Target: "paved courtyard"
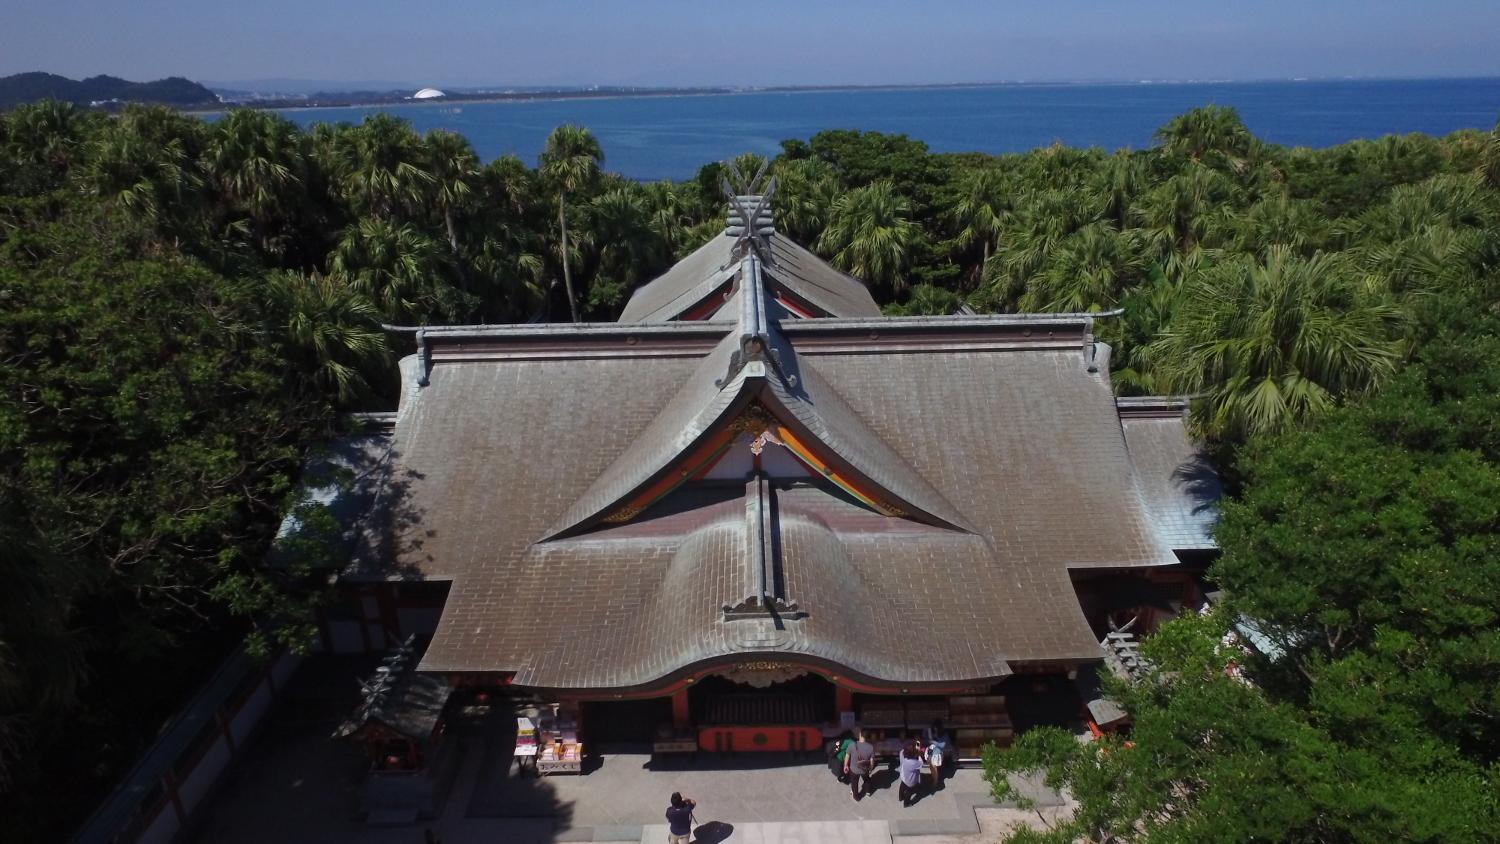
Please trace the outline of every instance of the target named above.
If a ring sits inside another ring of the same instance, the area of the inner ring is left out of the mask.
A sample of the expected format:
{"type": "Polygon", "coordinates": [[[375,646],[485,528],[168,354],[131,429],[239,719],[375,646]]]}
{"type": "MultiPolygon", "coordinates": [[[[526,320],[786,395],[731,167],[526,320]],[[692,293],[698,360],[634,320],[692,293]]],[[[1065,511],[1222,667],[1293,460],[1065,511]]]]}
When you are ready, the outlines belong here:
{"type": "Polygon", "coordinates": [[[509,754],[510,735],[498,719],[451,736],[459,753],[453,783],[437,818],[410,826],[380,828],[356,817],[364,759],[356,747],[328,738],[352,699],[354,671],[332,660],[314,660],[299,671],[291,694],[282,702],[209,807],[196,840],[229,844],[279,842],[418,844],[430,828],[447,844],[472,842],[665,841],[662,813],[672,790],[696,798],[699,842],[890,842],[893,836],[977,834],[975,807],[990,804],[979,770],[960,769],[945,782],[943,789],[904,809],[896,798],[893,772],[879,774],[876,793],[857,803],[818,759],[797,760],[781,754],[747,754],[723,758],[706,753],[655,764],[640,747],[604,747],[599,759],[584,776],[518,777],[509,754]]]}

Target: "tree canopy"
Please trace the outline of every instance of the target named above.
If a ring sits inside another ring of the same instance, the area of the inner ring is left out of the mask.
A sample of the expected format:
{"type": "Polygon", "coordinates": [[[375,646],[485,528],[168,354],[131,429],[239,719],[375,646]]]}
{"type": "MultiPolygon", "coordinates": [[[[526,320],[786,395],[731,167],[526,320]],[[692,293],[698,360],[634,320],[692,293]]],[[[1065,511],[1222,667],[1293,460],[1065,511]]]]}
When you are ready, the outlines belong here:
{"type": "MultiPolygon", "coordinates": [[[[1071,747],[1040,731],[997,766],[1053,766],[1084,803],[1076,833],[1184,841],[1216,836],[1208,817],[1224,817],[1220,840],[1460,840],[1494,818],[1496,680],[1494,526],[1496,266],[1500,266],[1500,131],[1387,137],[1316,150],[1282,148],[1256,140],[1231,109],[1207,106],[1169,120],[1150,149],[1109,152],[1053,146],[1018,155],[936,154],[909,137],[838,129],[787,141],[767,165],[780,184],[773,203],[779,230],[869,283],[888,314],[1125,310],[1098,322],[1120,393],[1188,393],[1196,432],[1213,444],[1237,497],[1226,506],[1216,577],[1231,597],[1217,616],[1172,627],[1153,644],[1159,681],[1125,691],[1138,715],[1134,745],[1071,747]],[[1280,644],[1280,660],[1249,661],[1220,647],[1219,635],[1238,617],[1253,618],[1280,644]],[[1253,683],[1223,676],[1233,658],[1253,683]]],[[[537,163],[508,156],[484,163],[458,134],[420,133],[389,114],[302,130],[276,114],[236,109],[208,122],[160,107],[128,106],[112,117],[49,100],[0,114],[0,667],[0,812],[10,818],[18,793],[55,793],[20,839],[52,839],[141,744],[225,642],[300,646],[323,588],[308,567],[263,565],[308,448],[335,430],[340,411],[390,409],[397,398],[396,357],[412,351],[382,326],[615,318],[633,291],[724,230],[723,165],[709,162],[689,181],[637,183],[608,172],[600,143],[583,127],[558,127],[537,163]],[[126,704],[87,694],[136,671],[170,679],[126,704]]],[[[736,162],[743,175],[766,160],[751,155],[736,162]]]]}
{"type": "Polygon", "coordinates": [[[1379,391],[1357,402],[1316,412],[1302,425],[1252,435],[1237,459],[1243,492],[1224,506],[1218,536],[1223,554],[1208,573],[1228,595],[1209,615],[1171,621],[1142,645],[1151,674],[1132,685],[1115,680],[1110,690],[1133,714],[1129,739],[1080,744],[1068,732],[1048,728],[1023,735],[1009,751],[990,750],[985,765],[1000,799],[1017,797],[1007,776],[1040,770],[1054,787],[1067,789],[1081,805],[1074,817],[1043,832],[1023,831],[1010,842],[1135,841],[1488,841],[1500,816],[1500,484],[1500,319],[1487,296],[1428,302],[1419,312],[1418,351],[1379,391]],[[1262,641],[1259,652],[1245,648],[1247,622],[1262,641]]]}

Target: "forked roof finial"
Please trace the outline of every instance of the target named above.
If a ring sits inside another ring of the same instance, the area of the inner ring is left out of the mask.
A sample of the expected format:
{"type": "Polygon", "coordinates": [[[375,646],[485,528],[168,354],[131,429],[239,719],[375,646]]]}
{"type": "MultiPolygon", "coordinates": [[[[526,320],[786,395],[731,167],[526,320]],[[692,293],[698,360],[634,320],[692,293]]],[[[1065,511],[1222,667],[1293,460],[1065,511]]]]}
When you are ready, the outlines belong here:
{"type": "Polygon", "coordinates": [[[751,178],[747,180],[735,160],[723,162],[727,174],[722,176],[720,186],[729,204],[726,235],[736,238],[731,248],[734,255],[741,257],[750,249],[757,251],[764,261],[773,263],[768,237],[775,232],[770,200],[776,191],[777,181],[775,177],[765,180],[770,161],[765,160],[751,178]],[[735,189],[737,185],[745,187],[743,191],[735,189]]]}

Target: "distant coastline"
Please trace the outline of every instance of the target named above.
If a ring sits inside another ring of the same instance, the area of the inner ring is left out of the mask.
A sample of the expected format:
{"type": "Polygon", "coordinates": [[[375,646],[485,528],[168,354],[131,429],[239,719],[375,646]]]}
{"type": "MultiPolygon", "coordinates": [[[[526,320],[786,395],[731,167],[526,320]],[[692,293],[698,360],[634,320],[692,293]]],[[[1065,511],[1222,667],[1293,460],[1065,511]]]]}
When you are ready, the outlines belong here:
{"type": "MultiPolygon", "coordinates": [[[[1001,81],[959,83],[806,85],[751,87],[740,86],[563,88],[513,91],[458,91],[428,99],[415,99],[406,91],[372,91],[322,92],[298,97],[226,99],[218,103],[205,103],[182,107],[183,112],[210,113],[238,107],[284,111],[345,108],[354,109],[396,105],[409,106],[436,106],[459,103],[552,102],[677,97],[819,93],[1023,88],[1239,85],[1300,83],[1343,83],[1348,84],[1429,80],[1395,77],[1315,78],[1240,80],[1228,79],[1001,81]]],[[[1500,77],[1450,77],[1454,81],[1491,79],[1500,77]]]]}
{"type": "Polygon", "coordinates": [[[438,106],[455,103],[534,102],[646,98],[868,91],[980,89],[1008,86],[1032,86],[1086,83],[981,82],[973,83],[739,87],[597,88],[502,92],[456,92],[429,99],[415,99],[401,92],[356,92],[319,94],[293,98],[230,100],[214,104],[204,104],[182,109],[194,113],[222,111],[227,108],[240,107],[286,111],[339,108],[351,109],[393,105],[414,106],[438,106]]]}
{"type": "MultiPolygon", "coordinates": [[[[368,115],[384,111],[407,122],[420,134],[437,129],[465,136],[482,163],[507,155],[534,162],[553,127],[570,123],[590,128],[606,151],[609,170],[631,180],[690,179],[704,163],[749,151],[774,157],[785,139],[807,139],[824,130],[874,131],[923,141],[935,153],[1009,154],[1060,144],[1081,148],[1143,149],[1153,145],[1155,130],[1183,112],[1209,103],[1234,107],[1260,138],[1275,144],[1320,148],[1353,140],[1416,132],[1440,136],[1459,129],[1490,129],[1500,108],[1500,77],[1466,81],[1271,80],[1249,83],[1018,83],[953,86],[789,86],[772,89],[637,90],[624,97],[611,90],[525,92],[496,101],[471,91],[469,100],[407,100],[387,105],[316,107],[303,102],[274,112],[305,128],[318,123],[358,123],[368,115]]],[[[223,113],[201,115],[215,121],[223,113]]]]}

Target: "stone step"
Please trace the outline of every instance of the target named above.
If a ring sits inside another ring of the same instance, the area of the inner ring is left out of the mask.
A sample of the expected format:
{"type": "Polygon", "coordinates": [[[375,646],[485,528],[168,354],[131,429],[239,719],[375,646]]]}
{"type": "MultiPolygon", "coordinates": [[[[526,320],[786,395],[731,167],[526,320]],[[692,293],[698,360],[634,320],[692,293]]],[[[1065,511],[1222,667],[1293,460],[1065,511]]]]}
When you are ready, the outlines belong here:
{"type": "Polygon", "coordinates": [[[388,827],[409,826],[415,824],[419,816],[419,809],[415,807],[397,807],[372,810],[368,815],[366,821],[367,826],[374,827],[388,827]]]}
{"type": "MultiPolygon", "coordinates": [[[[891,844],[892,840],[887,822],[874,820],[849,820],[845,821],[769,822],[736,824],[720,823],[701,824],[695,829],[694,844],[718,844],[726,841],[732,844],[891,844]]],[[[644,826],[640,840],[641,844],[667,844],[668,829],[665,824],[644,826]]]]}

